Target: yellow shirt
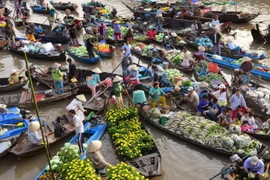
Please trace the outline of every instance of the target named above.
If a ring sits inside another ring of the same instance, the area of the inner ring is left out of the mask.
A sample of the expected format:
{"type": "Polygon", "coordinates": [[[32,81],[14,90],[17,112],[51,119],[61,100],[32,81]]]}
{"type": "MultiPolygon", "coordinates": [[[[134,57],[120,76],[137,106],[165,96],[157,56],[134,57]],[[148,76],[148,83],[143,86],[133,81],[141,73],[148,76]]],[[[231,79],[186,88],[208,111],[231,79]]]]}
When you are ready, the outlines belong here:
{"type": "Polygon", "coordinates": [[[32,34],[28,34],[27,36],[27,40],[32,41],[36,41],[35,36],[32,34]]]}

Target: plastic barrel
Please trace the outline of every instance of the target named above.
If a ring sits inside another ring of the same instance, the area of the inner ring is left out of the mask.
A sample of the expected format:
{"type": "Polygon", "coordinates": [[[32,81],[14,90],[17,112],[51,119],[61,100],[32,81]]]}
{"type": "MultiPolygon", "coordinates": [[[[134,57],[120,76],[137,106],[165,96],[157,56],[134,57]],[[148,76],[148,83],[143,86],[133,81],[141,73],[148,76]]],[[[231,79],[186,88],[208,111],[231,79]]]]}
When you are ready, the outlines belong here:
{"type": "Polygon", "coordinates": [[[164,70],[168,69],[169,63],[167,62],[163,62],[163,68],[164,70]]]}

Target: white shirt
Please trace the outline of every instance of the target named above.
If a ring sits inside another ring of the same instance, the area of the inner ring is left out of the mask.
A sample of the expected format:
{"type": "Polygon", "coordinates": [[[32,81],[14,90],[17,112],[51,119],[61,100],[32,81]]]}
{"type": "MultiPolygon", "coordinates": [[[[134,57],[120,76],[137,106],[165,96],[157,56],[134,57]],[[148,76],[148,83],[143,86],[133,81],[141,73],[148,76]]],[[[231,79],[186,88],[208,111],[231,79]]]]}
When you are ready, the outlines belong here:
{"type": "Polygon", "coordinates": [[[156,17],[162,17],[162,15],[163,11],[160,9],[159,8],[156,12],[156,17]]]}
{"type": "Polygon", "coordinates": [[[85,132],[84,131],[84,128],[82,120],[78,117],[80,116],[74,115],[74,117],[72,119],[73,123],[75,126],[75,130],[76,134],[81,133],[85,132]]]}
{"type": "Polygon", "coordinates": [[[133,23],[129,22],[127,22],[127,27],[128,29],[132,29],[133,25],[133,23]]]}
{"type": "Polygon", "coordinates": [[[154,74],[157,74],[157,76],[162,76],[164,74],[164,70],[161,66],[157,65],[156,68],[155,72],[152,68],[152,76],[154,76],[154,74]]]}
{"type": "Polygon", "coordinates": [[[30,131],[26,132],[28,133],[28,138],[31,143],[36,145],[40,144],[41,139],[42,141],[41,131],[39,130],[35,131],[31,132],[33,131],[30,131]]]}
{"type": "Polygon", "coordinates": [[[191,27],[192,32],[193,31],[198,30],[198,28],[197,24],[192,24],[191,27]]]}
{"type": "Polygon", "coordinates": [[[131,46],[126,44],[124,44],[121,49],[122,50],[126,51],[125,52],[124,57],[131,57],[131,46]]]}
{"type": "Polygon", "coordinates": [[[219,20],[217,19],[218,20],[213,19],[212,22],[212,26],[219,26],[220,24],[219,20]]]}
{"type": "Polygon", "coordinates": [[[85,118],[84,114],[84,110],[82,102],[80,101],[76,98],[74,99],[73,99],[71,103],[66,107],[67,112],[69,112],[71,110],[75,110],[76,114],[77,115],[81,118],[80,119],[84,120],[85,118]]]}
{"type": "Polygon", "coordinates": [[[188,58],[184,58],[182,63],[181,66],[184,67],[189,67],[190,65],[190,59],[188,58]]]}
{"type": "Polygon", "coordinates": [[[227,43],[229,49],[232,50],[236,48],[237,47],[233,44],[235,43],[229,42],[231,43],[227,43]]]}

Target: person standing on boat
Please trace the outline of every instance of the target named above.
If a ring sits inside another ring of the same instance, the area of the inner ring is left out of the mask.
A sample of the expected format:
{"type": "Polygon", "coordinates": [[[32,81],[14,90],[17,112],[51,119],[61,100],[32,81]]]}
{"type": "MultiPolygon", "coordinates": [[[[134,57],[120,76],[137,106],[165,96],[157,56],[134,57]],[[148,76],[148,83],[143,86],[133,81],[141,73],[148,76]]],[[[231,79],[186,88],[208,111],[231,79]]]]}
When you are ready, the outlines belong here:
{"type": "Polygon", "coordinates": [[[153,63],[151,71],[152,73],[153,82],[157,82],[161,83],[162,76],[164,75],[164,70],[161,66],[154,64],[153,63]]]}
{"type": "Polygon", "coordinates": [[[161,33],[163,31],[162,27],[163,25],[161,24],[165,21],[164,20],[162,13],[165,13],[159,6],[156,12],[156,16],[157,20],[156,24],[158,28],[158,32],[161,33]]]}
{"type": "Polygon", "coordinates": [[[66,107],[67,112],[69,112],[71,110],[75,110],[76,113],[82,121],[85,119],[84,111],[85,113],[86,111],[83,107],[83,103],[86,102],[86,99],[84,95],[82,94],[78,95],[77,94],[76,98],[74,98],[70,104],[66,107]]]}
{"type": "Polygon", "coordinates": [[[223,84],[221,84],[218,86],[219,90],[215,92],[212,92],[213,97],[214,96],[217,96],[217,100],[218,100],[216,104],[213,105],[213,107],[214,109],[219,108],[220,108],[218,113],[215,115],[219,115],[221,111],[222,113],[223,111],[226,107],[227,103],[227,90],[225,85],[223,84]]]}
{"type": "Polygon", "coordinates": [[[67,130],[62,124],[62,119],[63,121],[62,117],[57,117],[56,122],[54,128],[54,137],[59,138],[60,138],[64,135],[67,130]]]}
{"type": "Polygon", "coordinates": [[[220,22],[217,15],[213,17],[215,18],[212,19],[212,23],[211,23],[213,28],[220,28],[220,22]]]}
{"type": "Polygon", "coordinates": [[[214,28],[213,31],[213,33],[209,35],[209,39],[212,41],[213,47],[213,53],[216,54],[218,52],[219,57],[221,55],[220,42],[221,36],[219,32],[218,28],[214,28]]]}
{"type": "Polygon", "coordinates": [[[59,69],[59,68],[61,65],[57,63],[54,63],[52,66],[52,77],[54,81],[55,89],[55,91],[59,94],[63,94],[64,92],[63,87],[64,89],[63,80],[63,74],[59,69]]]}
{"type": "Polygon", "coordinates": [[[86,158],[91,160],[91,163],[92,161],[94,167],[98,174],[103,175],[107,174],[106,173],[106,168],[112,165],[108,163],[103,156],[101,151],[100,150],[101,146],[102,148],[102,142],[98,140],[93,140],[95,141],[91,141],[87,148],[86,158]]]}
{"type": "Polygon", "coordinates": [[[105,39],[106,33],[106,27],[104,23],[101,23],[101,24],[99,28],[99,32],[102,39],[105,39]]]}
{"type": "Polygon", "coordinates": [[[243,61],[241,65],[240,64],[240,69],[243,73],[242,79],[242,83],[247,85],[249,83],[250,79],[250,73],[253,68],[253,65],[250,58],[248,57],[243,57],[243,61]]]}
{"type": "Polygon", "coordinates": [[[240,89],[236,89],[236,91],[231,97],[229,100],[229,101],[231,105],[230,107],[232,111],[232,118],[233,120],[236,116],[236,112],[240,105],[240,107],[246,109],[247,105],[246,107],[246,102],[243,95],[241,94],[240,89]]]}
{"type": "Polygon", "coordinates": [[[77,37],[77,33],[75,25],[72,25],[70,29],[69,30],[70,38],[72,42],[73,47],[74,46],[78,46],[79,43],[77,37]]]}
{"type": "Polygon", "coordinates": [[[114,94],[116,97],[116,102],[117,108],[124,108],[124,104],[122,94],[124,90],[120,82],[121,80],[122,82],[123,78],[119,76],[115,76],[115,78],[113,80],[113,88],[114,94]]]}
{"type": "Polygon", "coordinates": [[[34,145],[38,145],[42,144],[42,137],[40,129],[40,125],[39,122],[31,120],[30,121],[30,125],[29,123],[27,135],[28,135],[28,140],[34,145]]]}
{"type": "Polygon", "coordinates": [[[98,68],[93,69],[92,71],[94,74],[86,79],[88,88],[90,89],[92,93],[92,97],[95,96],[96,92],[96,88],[101,81],[100,80],[100,75],[99,75],[102,71],[98,68]]]}
{"type": "Polygon", "coordinates": [[[125,77],[125,82],[129,84],[127,85],[135,85],[135,86],[139,84],[140,84],[138,68],[135,64],[130,65],[127,69],[128,75],[129,76],[125,77]]]}
{"type": "Polygon", "coordinates": [[[244,163],[242,170],[240,173],[239,178],[239,180],[243,180],[245,178],[243,177],[248,177],[249,173],[251,173],[256,177],[252,178],[248,178],[253,180],[257,180],[259,179],[259,175],[263,174],[265,166],[262,160],[260,160],[257,156],[253,156],[248,158],[247,158],[244,163]]]}
{"type": "Polygon", "coordinates": [[[49,18],[52,22],[55,18],[55,14],[57,14],[58,16],[58,14],[54,8],[51,8],[49,11],[49,18]]]}
{"type": "Polygon", "coordinates": [[[132,62],[131,51],[131,47],[128,40],[126,40],[124,45],[122,46],[121,50],[124,56],[122,62],[122,69],[125,70],[126,70],[126,68],[134,62],[132,62]]]}
{"type": "Polygon", "coordinates": [[[93,41],[90,37],[88,40],[87,38],[86,44],[86,48],[88,52],[89,59],[93,58],[94,56],[95,58],[94,51],[94,45],[92,41],[93,41]]]}
{"type": "Polygon", "coordinates": [[[157,103],[161,103],[162,104],[162,108],[165,109],[167,108],[167,105],[165,95],[166,95],[163,91],[159,86],[159,82],[155,81],[157,82],[154,82],[153,87],[150,89],[149,94],[150,107],[153,108],[155,108],[157,104],[157,103]]]}
{"type": "Polygon", "coordinates": [[[69,66],[67,67],[69,67],[69,71],[68,75],[69,83],[71,83],[71,80],[74,78],[76,78],[76,68],[77,70],[75,62],[70,58],[68,58],[67,61],[69,66]]]}
{"type": "MultiPolygon", "coordinates": [[[[15,84],[20,82],[20,79],[19,78],[22,73],[24,70],[24,68],[22,71],[18,71],[13,69],[12,68],[11,73],[8,79],[10,85],[11,84],[15,84]]],[[[23,78],[22,80],[24,80],[23,78]]]]}
{"type": "Polygon", "coordinates": [[[8,40],[8,44],[11,45],[15,43],[15,38],[16,36],[14,31],[13,28],[12,24],[10,24],[8,23],[6,27],[6,29],[5,34],[8,40]]]}
{"type": "Polygon", "coordinates": [[[120,26],[118,21],[115,21],[114,25],[113,26],[115,38],[115,41],[119,41],[121,39],[121,35],[120,26]]]}
{"type": "Polygon", "coordinates": [[[116,17],[118,12],[117,12],[116,8],[112,8],[114,9],[111,11],[111,14],[114,16],[112,17],[116,17]]]}
{"type": "Polygon", "coordinates": [[[76,115],[76,113],[74,109],[73,109],[69,111],[69,114],[72,118],[72,122],[75,127],[75,131],[78,136],[78,138],[77,139],[80,152],[80,155],[82,155],[84,151],[83,145],[84,141],[83,138],[84,128],[83,121],[80,117],[76,115]]]}

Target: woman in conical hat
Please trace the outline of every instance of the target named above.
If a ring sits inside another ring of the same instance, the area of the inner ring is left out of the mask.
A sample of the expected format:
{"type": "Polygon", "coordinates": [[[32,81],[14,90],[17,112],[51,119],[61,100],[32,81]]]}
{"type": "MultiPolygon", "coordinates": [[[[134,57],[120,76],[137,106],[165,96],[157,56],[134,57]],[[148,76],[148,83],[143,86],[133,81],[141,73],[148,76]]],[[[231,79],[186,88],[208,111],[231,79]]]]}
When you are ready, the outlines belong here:
{"type": "Polygon", "coordinates": [[[35,145],[39,145],[41,142],[42,138],[40,130],[40,125],[38,121],[33,121],[31,120],[29,125],[28,128],[28,138],[31,143],[35,145]]]}
{"type": "Polygon", "coordinates": [[[95,73],[91,76],[88,76],[86,79],[87,85],[90,90],[91,90],[92,94],[92,96],[95,96],[96,92],[96,88],[101,81],[100,82],[100,77],[99,75],[102,71],[98,68],[96,68],[91,71],[95,73]]]}
{"type": "Polygon", "coordinates": [[[139,74],[137,65],[133,64],[134,65],[130,65],[128,68],[128,75],[129,76],[125,77],[125,82],[126,82],[130,85],[136,85],[140,84],[139,78],[139,74]]]}
{"type": "Polygon", "coordinates": [[[121,80],[122,82],[123,78],[119,76],[115,76],[115,78],[113,80],[113,88],[115,96],[116,96],[117,108],[123,108],[124,106],[124,104],[122,96],[123,88],[121,84],[120,83],[121,80]]]}
{"type": "Polygon", "coordinates": [[[87,102],[86,101],[86,99],[84,95],[82,94],[78,95],[77,94],[76,98],[74,98],[70,104],[66,107],[67,112],[68,112],[73,109],[82,121],[86,118],[85,117],[84,112],[86,111],[83,107],[83,103],[87,102]]]}
{"type": "Polygon", "coordinates": [[[191,65],[192,67],[192,65],[194,62],[192,58],[192,56],[191,52],[187,51],[184,55],[184,58],[182,64],[181,62],[181,67],[185,68],[189,68],[191,65]]]}

